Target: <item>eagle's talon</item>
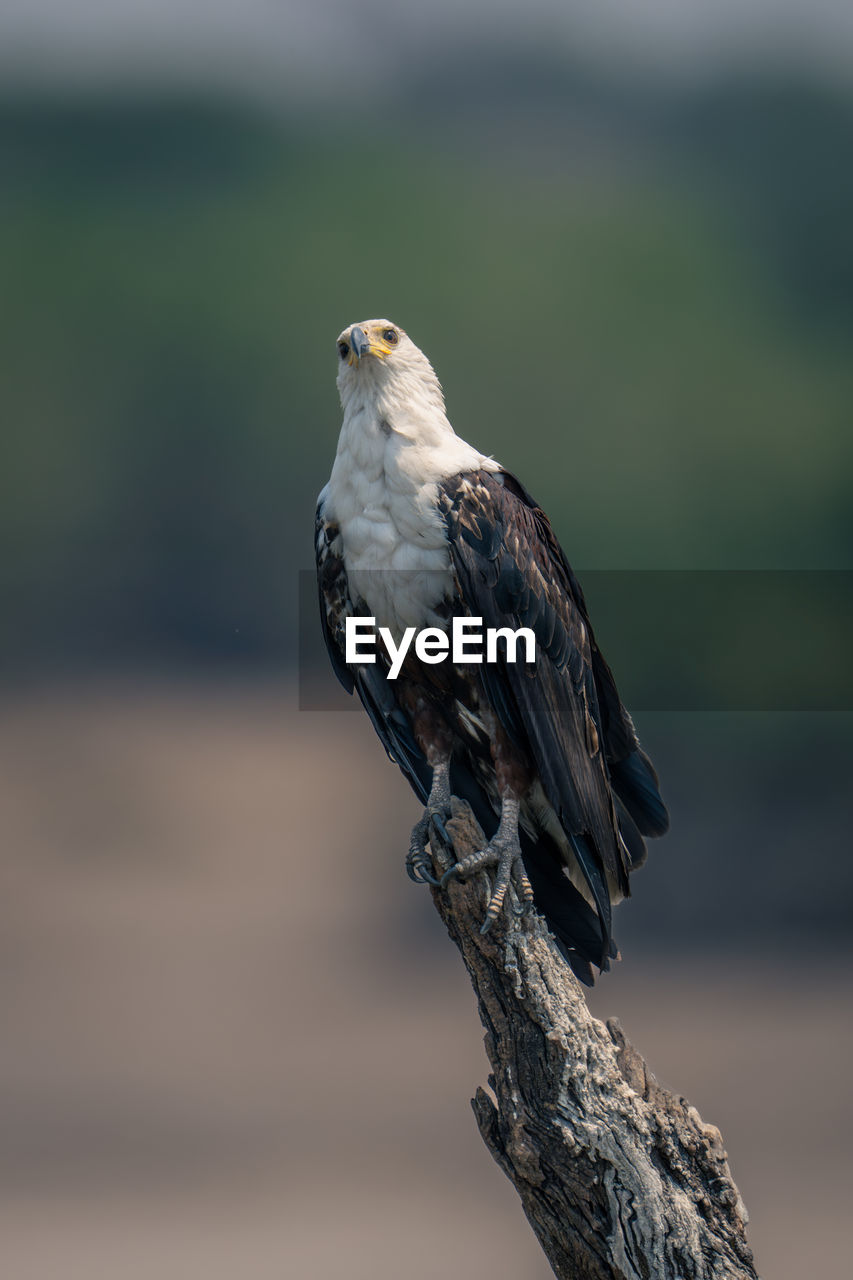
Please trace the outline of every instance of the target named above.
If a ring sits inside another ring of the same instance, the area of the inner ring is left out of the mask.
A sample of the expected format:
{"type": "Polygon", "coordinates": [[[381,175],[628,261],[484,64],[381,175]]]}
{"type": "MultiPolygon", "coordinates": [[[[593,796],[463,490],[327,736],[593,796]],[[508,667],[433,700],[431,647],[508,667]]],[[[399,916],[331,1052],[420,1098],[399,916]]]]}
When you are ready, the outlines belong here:
{"type": "Polygon", "coordinates": [[[449,868],[443,875],[440,882],[441,888],[446,888],[452,879],[456,879],[460,878],[460,864],[456,863],[449,868]]]}
{"type": "Polygon", "coordinates": [[[412,881],[418,884],[429,884],[437,886],[439,882],[434,876],[431,862],[427,849],[430,821],[436,815],[430,815],[427,810],[424,815],[415,825],[411,834],[409,851],[406,860],[406,871],[412,881]]]}
{"type": "Polygon", "coordinates": [[[432,823],[435,828],[442,843],[446,849],[452,849],[452,843],[447,832],[444,821],[444,814],[435,812],[432,816],[432,823]]]}
{"type": "Polygon", "coordinates": [[[406,863],[406,868],[407,874],[412,881],[417,884],[430,884],[437,886],[438,882],[422,862],[407,858],[406,863]]]}
{"type": "Polygon", "coordinates": [[[465,880],[477,872],[498,864],[499,856],[492,847],[491,841],[483,850],[470,854],[460,861],[455,863],[448,871],[443,878],[443,882],[453,876],[465,880]]]}
{"type": "Polygon", "coordinates": [[[508,800],[504,803],[501,824],[497,832],[483,849],[469,855],[449,868],[442,878],[441,884],[444,888],[452,878],[467,879],[478,872],[493,868],[497,870],[480,933],[484,935],[490,931],[504,907],[510,885],[515,889],[515,900],[510,908],[514,916],[523,916],[533,909],[533,892],[523,863],[517,827],[517,807],[514,801],[508,800]]]}
{"type": "Polygon", "coordinates": [[[447,848],[451,847],[443,820],[451,816],[451,795],[449,783],[449,766],[447,761],[440,761],[434,766],[432,786],[423,815],[412,830],[406,864],[407,873],[415,883],[428,884],[437,887],[440,883],[434,874],[433,863],[427,851],[432,826],[441,841],[447,848]]]}

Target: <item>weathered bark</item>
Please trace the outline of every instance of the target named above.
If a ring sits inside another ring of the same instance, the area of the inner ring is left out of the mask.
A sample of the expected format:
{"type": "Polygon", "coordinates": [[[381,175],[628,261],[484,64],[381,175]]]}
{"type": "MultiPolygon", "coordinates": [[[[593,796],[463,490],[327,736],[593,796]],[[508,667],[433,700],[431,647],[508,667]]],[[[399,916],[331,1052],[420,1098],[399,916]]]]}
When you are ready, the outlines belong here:
{"type": "MultiPolygon", "coordinates": [[[[730,1173],[719,1130],[703,1122],[694,1107],[659,1086],[614,1019],[604,1025],[591,1016],[580,987],[539,917],[515,915],[507,908],[490,934],[480,935],[488,878],[482,873],[467,884],[451,882],[447,890],[432,890],[435,904],[464,961],[476,992],[492,1071],[489,1081],[495,1100],[480,1087],[472,1103],[483,1140],[520,1195],[525,1212],[556,1276],[569,1280],[756,1280],[752,1255],[745,1238],[746,1211],[730,1173]]],[[[457,859],[483,847],[483,836],[467,806],[454,801],[454,815],[447,825],[457,859]]],[[[453,860],[434,835],[431,848],[437,869],[445,869],[453,860]]]]}

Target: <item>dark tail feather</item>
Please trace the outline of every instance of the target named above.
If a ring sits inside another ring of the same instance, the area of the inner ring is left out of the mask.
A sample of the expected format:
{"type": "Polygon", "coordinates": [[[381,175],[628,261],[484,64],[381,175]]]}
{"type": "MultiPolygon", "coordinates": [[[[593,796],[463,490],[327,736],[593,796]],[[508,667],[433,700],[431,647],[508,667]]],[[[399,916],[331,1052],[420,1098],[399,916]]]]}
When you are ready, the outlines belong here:
{"type": "Polygon", "coordinates": [[[598,915],[563,872],[559,853],[544,837],[535,842],[522,835],[522,848],[525,866],[533,891],[536,908],[545,918],[556,939],[559,949],[580,981],[591,986],[594,980],[592,964],[604,972],[610,968],[610,959],[616,957],[617,950],[598,915]]]}
{"type": "Polygon", "coordinates": [[[657,776],[650,760],[642,750],[638,749],[629,754],[625,759],[608,765],[614,789],[642,835],[649,836],[662,836],[669,828],[669,815],[659,791],[657,776]]]}
{"type": "Polygon", "coordinates": [[[609,890],[599,862],[585,835],[570,834],[569,838],[576,858],[592,894],[597,908],[600,925],[601,942],[600,959],[594,961],[600,965],[605,961],[611,944],[611,928],[612,916],[609,890]]]}
{"type": "MultiPolygon", "coordinates": [[[[544,835],[535,841],[522,830],[520,834],[524,863],[533,891],[536,909],[543,915],[556,940],[559,949],[579,980],[589,986],[594,985],[593,964],[603,972],[610,968],[610,960],[617,957],[617,949],[609,934],[605,937],[602,922],[586,900],[564,874],[562,858],[556,846],[544,835]]],[[[451,784],[453,795],[468,801],[488,840],[497,828],[498,818],[474,776],[456,759],[451,764],[451,784]]]]}
{"type": "Polygon", "coordinates": [[[645,842],[636,825],[622,802],[617,795],[616,800],[616,809],[620,834],[628,854],[629,872],[632,873],[644,865],[647,858],[647,850],[645,842]]]}

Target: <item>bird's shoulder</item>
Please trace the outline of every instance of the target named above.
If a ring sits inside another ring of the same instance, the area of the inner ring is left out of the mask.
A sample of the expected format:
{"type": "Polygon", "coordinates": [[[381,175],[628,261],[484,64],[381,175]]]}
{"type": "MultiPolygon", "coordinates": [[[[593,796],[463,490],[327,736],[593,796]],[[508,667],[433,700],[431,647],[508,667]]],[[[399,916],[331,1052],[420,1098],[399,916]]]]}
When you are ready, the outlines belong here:
{"type": "Polygon", "coordinates": [[[533,628],[540,649],[577,689],[594,686],[596,704],[593,717],[599,725],[609,759],[623,759],[638,747],[632,720],[623,705],[609,667],[598,646],[582,588],[546,514],[519,479],[504,469],[466,473],[448,478],[439,489],[439,504],[444,514],[453,557],[464,596],[477,601],[479,607],[533,628]]]}
{"type": "Polygon", "coordinates": [[[546,600],[556,610],[578,649],[588,660],[590,639],[587,609],[582,589],[556,536],[548,516],[517,477],[505,469],[493,471],[481,470],[453,475],[438,486],[438,504],[444,516],[451,545],[459,542],[462,555],[479,563],[480,569],[490,577],[500,599],[516,607],[532,594],[537,600],[546,600]]]}

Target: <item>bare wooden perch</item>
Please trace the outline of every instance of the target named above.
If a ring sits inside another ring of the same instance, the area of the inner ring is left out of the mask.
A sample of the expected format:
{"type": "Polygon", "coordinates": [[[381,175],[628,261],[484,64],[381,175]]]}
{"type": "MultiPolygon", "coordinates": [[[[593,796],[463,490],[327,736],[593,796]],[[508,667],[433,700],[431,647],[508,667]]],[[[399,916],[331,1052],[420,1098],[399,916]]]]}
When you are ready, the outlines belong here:
{"type": "MultiPolygon", "coordinates": [[[[489,935],[480,935],[486,877],[482,873],[467,884],[451,883],[446,891],[432,890],[436,907],[464,960],[476,992],[492,1071],[489,1081],[496,1102],[480,1087],[472,1103],[483,1140],[520,1195],[524,1209],[556,1276],[571,1280],[756,1280],[753,1258],[745,1237],[746,1210],[731,1176],[719,1130],[703,1122],[695,1108],[661,1088],[613,1019],[604,1025],[591,1016],[580,987],[539,917],[505,914],[489,935]]],[[[454,816],[447,825],[456,852],[453,859],[434,833],[431,845],[437,869],[445,870],[454,860],[483,847],[483,835],[467,806],[454,800],[454,816]]]]}

